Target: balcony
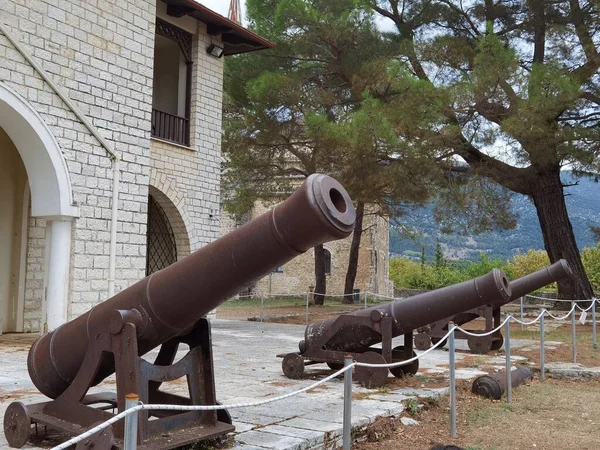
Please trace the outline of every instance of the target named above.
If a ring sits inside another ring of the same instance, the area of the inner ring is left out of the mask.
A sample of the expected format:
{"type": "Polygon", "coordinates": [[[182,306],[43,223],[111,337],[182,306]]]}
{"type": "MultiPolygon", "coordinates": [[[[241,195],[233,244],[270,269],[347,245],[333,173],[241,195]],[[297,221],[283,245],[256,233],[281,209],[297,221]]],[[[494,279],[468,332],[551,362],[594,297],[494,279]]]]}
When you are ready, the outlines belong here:
{"type": "Polygon", "coordinates": [[[153,92],[153,100],[151,122],[151,136],[158,139],[189,147],[190,143],[190,117],[192,58],[191,60],[192,35],[157,17],[155,40],[154,57],[153,92]]]}
{"type": "Polygon", "coordinates": [[[151,133],[152,137],[181,145],[188,146],[190,145],[190,126],[189,119],[175,115],[170,114],[156,109],[152,109],[151,126],[151,133]]]}

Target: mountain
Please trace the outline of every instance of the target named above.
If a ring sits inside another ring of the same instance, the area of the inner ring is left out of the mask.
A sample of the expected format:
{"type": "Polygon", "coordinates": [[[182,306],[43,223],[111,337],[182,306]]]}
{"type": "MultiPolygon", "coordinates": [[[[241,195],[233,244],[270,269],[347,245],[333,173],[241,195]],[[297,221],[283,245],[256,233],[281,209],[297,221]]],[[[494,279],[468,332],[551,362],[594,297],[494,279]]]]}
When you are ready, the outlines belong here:
{"type": "MultiPolygon", "coordinates": [[[[434,257],[436,238],[439,237],[445,257],[449,259],[479,259],[482,252],[493,258],[508,259],[518,252],[525,252],[529,249],[544,249],[543,240],[536,212],[532,202],[526,196],[515,194],[512,199],[513,210],[518,216],[518,222],[515,229],[505,231],[484,233],[479,235],[454,233],[444,235],[434,220],[431,206],[415,208],[402,217],[401,222],[419,236],[413,239],[405,238],[394,227],[390,231],[390,254],[410,257],[416,259],[420,258],[422,245],[426,250],[426,260],[431,261],[434,257]]],[[[593,236],[589,229],[590,225],[600,226],[600,184],[588,178],[580,178],[578,184],[565,189],[567,206],[575,234],[579,249],[595,245],[593,236]]],[[[565,172],[562,180],[566,182],[573,182],[570,172],[565,172]]]]}

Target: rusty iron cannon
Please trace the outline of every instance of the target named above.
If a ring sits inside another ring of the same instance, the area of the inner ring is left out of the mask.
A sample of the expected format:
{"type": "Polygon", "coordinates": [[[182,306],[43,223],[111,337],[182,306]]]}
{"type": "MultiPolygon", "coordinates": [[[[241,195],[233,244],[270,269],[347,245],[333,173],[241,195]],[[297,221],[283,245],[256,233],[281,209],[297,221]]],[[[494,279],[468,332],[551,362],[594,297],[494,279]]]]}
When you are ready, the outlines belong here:
{"type": "MultiPolygon", "coordinates": [[[[495,301],[491,299],[486,304],[431,323],[418,329],[418,333],[414,337],[414,344],[417,349],[424,350],[430,348],[431,344],[437,344],[447,333],[450,321],[460,326],[479,318],[485,318],[485,328],[482,333],[488,332],[499,326],[501,322],[501,307],[506,304],[563,278],[572,276],[572,271],[566,260],[562,259],[553,264],[537,271],[510,282],[511,292],[511,298],[507,301],[495,301]]],[[[455,330],[455,338],[466,340],[471,352],[477,354],[485,354],[493,350],[499,350],[503,344],[503,334],[499,331],[489,336],[471,336],[459,330],[455,330]]],[[[475,333],[479,332],[474,330],[468,330],[475,333]]],[[[444,341],[441,346],[445,345],[444,341]]]]}
{"type": "MultiPolygon", "coordinates": [[[[145,278],[72,321],[41,337],[33,344],[28,357],[28,371],[35,386],[52,401],[28,405],[17,402],[10,404],[4,418],[4,432],[11,447],[21,447],[27,442],[33,423],[51,427],[70,435],[80,434],[94,424],[112,418],[111,409],[124,410],[126,394],[136,393],[144,404],[216,405],[210,325],[205,315],[231,296],[283,264],[318,244],[346,237],[353,231],[356,212],[345,189],[333,178],[320,174],[310,176],[294,194],[268,212],[168,267],[145,278]],[[178,395],[159,389],[162,383],[187,377],[189,397],[178,395]],[[115,372],[117,392],[87,394],[89,390],[115,372]],[[179,344],[186,344],[190,351],[181,359],[174,363],[179,344]],[[147,362],[141,356],[161,346],[153,363],[147,362]]],[[[144,411],[139,412],[138,449],[169,449],[234,431],[227,411],[144,411]]],[[[100,450],[123,445],[123,421],[113,424],[114,440],[111,433],[103,433],[79,447],[100,450]]]]}
{"type": "MultiPolygon", "coordinates": [[[[502,371],[494,374],[484,375],[475,379],[472,385],[472,392],[480,396],[497,400],[501,399],[507,388],[507,378],[506,371],[502,371]]],[[[511,387],[516,387],[533,379],[533,371],[530,369],[525,367],[521,367],[510,371],[511,377],[511,387]]]]}
{"type": "MultiPolygon", "coordinates": [[[[412,358],[415,354],[413,350],[413,331],[427,324],[491,302],[507,302],[511,297],[511,291],[508,280],[502,271],[495,269],[489,273],[475,279],[412,297],[342,315],[325,321],[308,325],[305,331],[305,339],[299,343],[299,352],[277,355],[283,358],[282,367],[284,374],[290,378],[299,378],[303,376],[305,365],[325,363],[332,369],[342,368],[345,355],[349,355],[359,362],[379,364],[398,362],[412,358]],[[404,345],[392,348],[392,338],[404,335],[404,345]],[[372,347],[381,342],[381,348],[372,347]]],[[[357,367],[356,378],[364,386],[371,388],[378,387],[384,384],[388,377],[388,368],[369,368],[357,367]]],[[[407,374],[415,374],[418,370],[418,359],[408,364],[389,369],[394,376],[401,377],[407,374]]]]}

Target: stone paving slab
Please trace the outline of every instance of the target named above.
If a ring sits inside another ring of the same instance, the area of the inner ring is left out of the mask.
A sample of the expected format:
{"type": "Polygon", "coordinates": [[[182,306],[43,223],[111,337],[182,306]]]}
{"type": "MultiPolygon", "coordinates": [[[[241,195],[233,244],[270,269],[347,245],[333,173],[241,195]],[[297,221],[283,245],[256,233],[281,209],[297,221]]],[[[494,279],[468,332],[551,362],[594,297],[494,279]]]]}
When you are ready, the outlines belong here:
{"type": "MultiPolygon", "coordinates": [[[[217,398],[224,404],[248,403],[275,397],[310,385],[325,376],[324,365],[307,366],[306,379],[290,380],[284,377],[281,370],[281,360],[274,355],[296,351],[298,343],[303,337],[305,326],[216,320],[212,322],[215,375],[217,398]]],[[[229,410],[238,428],[236,434],[236,448],[244,450],[333,448],[341,440],[343,415],[343,381],[340,377],[312,391],[280,401],[260,406],[229,410]]],[[[353,393],[364,394],[364,399],[353,401],[353,427],[366,426],[380,416],[401,414],[404,408],[402,403],[408,398],[446,395],[448,389],[397,389],[386,392],[367,390],[354,383],[353,393]]],[[[9,403],[16,400],[30,403],[45,400],[30,382],[26,367],[27,352],[24,348],[5,350],[0,346],[0,417],[9,403]]],[[[420,360],[421,373],[447,374],[448,350],[433,350],[420,360]]],[[[483,372],[472,369],[458,369],[458,374],[465,378],[472,378],[483,372]]],[[[94,390],[115,389],[114,375],[94,390]]],[[[173,384],[168,387],[179,393],[186,393],[185,384],[173,384]]],[[[531,345],[532,341],[512,341],[513,347],[531,345]]],[[[0,449],[8,449],[3,433],[0,431],[0,449]]],[[[466,342],[457,340],[457,349],[467,350],[466,342]]],[[[157,355],[155,350],[144,357],[150,361],[157,355]]],[[[457,362],[470,354],[456,353],[457,362]]],[[[402,345],[403,337],[394,340],[394,345],[402,345]]],[[[29,445],[23,448],[36,449],[29,445]]]]}

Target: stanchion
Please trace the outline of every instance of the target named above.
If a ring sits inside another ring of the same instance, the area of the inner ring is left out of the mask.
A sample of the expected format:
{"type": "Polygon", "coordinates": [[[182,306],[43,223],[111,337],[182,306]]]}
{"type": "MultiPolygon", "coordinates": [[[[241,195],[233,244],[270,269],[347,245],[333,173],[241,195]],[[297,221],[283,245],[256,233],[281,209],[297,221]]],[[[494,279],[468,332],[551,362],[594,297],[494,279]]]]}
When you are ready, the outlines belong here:
{"type": "Polygon", "coordinates": [[[524,329],[524,323],[523,325],[524,317],[524,296],[520,297],[520,322],[521,320],[520,327],[521,331],[525,330],[524,329]]]}
{"type": "Polygon", "coordinates": [[[512,388],[511,365],[511,358],[510,335],[510,320],[507,320],[505,326],[505,332],[504,341],[506,360],[506,378],[507,376],[506,384],[507,402],[510,403],[512,402],[512,388]]]}
{"type": "Polygon", "coordinates": [[[451,437],[457,437],[456,396],[455,350],[455,326],[453,322],[449,322],[449,327],[451,330],[449,337],[449,347],[450,389],[450,419],[451,437]]]}
{"type": "Polygon", "coordinates": [[[308,292],[306,296],[306,307],[305,322],[308,326],[309,320],[309,306],[310,292],[308,292]]]}
{"type": "Polygon", "coordinates": [[[577,357],[576,338],[576,324],[575,311],[574,307],[576,303],[574,301],[572,304],[572,316],[571,320],[572,328],[572,340],[573,360],[574,365],[576,362],[577,357]]]}
{"type": "Polygon", "coordinates": [[[596,300],[597,302],[596,298],[592,299],[592,327],[593,345],[595,349],[597,346],[597,342],[596,321],[596,300]]]}
{"type": "Polygon", "coordinates": [[[264,307],[264,292],[262,292],[261,295],[260,313],[260,322],[262,323],[264,319],[264,313],[263,315],[264,307]]]}
{"type": "Polygon", "coordinates": [[[544,381],[545,377],[545,315],[546,311],[542,309],[542,314],[540,318],[540,381],[544,381]]]}
{"type": "MultiPolygon", "coordinates": [[[[352,394],[352,369],[347,369],[344,373],[344,400],[343,423],[343,450],[351,450],[351,422],[352,394]]],[[[351,365],[353,361],[351,356],[347,355],[346,354],[344,362],[345,367],[351,365]]]]}
{"type": "MultiPolygon", "coordinates": [[[[123,442],[124,446],[124,450],[136,450],[137,446],[138,412],[129,414],[125,417],[124,430],[124,438],[123,442]]],[[[138,405],[139,401],[139,395],[131,393],[133,394],[127,394],[125,398],[125,409],[129,409],[138,405]]]]}

